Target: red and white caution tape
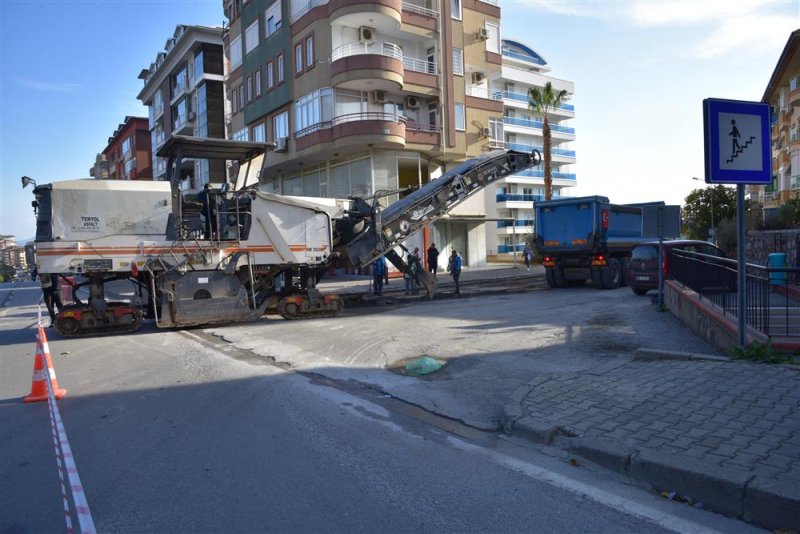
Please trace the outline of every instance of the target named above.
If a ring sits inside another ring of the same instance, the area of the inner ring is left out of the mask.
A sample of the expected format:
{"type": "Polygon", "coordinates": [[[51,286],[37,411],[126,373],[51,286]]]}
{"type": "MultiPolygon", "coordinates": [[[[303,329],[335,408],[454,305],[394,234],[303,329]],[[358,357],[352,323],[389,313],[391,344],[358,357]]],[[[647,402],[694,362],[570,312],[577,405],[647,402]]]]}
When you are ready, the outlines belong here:
{"type": "MultiPolygon", "coordinates": [[[[68,501],[64,484],[64,469],[66,469],[72,499],[81,533],[88,534],[95,534],[96,531],[87,501],[68,440],[56,401],[52,381],[53,370],[48,370],[45,374],[48,393],[48,404],[57,462],[62,489],[62,495],[68,534],[72,534],[73,530],[68,501]]],[[[37,349],[42,351],[43,355],[50,354],[49,347],[45,337],[37,334],[37,349]]],[[[41,320],[41,303],[39,309],[38,325],[41,333],[43,331],[41,320]]]]}

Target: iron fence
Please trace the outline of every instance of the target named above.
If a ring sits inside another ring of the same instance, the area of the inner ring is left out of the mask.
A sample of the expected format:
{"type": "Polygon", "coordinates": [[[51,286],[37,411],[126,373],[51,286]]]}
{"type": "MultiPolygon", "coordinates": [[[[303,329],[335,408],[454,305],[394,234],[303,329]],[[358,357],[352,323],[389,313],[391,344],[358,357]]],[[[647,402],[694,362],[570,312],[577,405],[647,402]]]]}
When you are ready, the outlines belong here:
{"type": "MultiPolygon", "coordinates": [[[[800,337],[800,267],[766,267],[747,263],[746,267],[745,286],[747,308],[745,312],[745,324],[769,336],[782,337],[800,337]]],[[[684,285],[721,310],[723,314],[738,320],[738,263],[734,260],[681,250],[672,250],[668,259],[669,276],[684,285]]]]}

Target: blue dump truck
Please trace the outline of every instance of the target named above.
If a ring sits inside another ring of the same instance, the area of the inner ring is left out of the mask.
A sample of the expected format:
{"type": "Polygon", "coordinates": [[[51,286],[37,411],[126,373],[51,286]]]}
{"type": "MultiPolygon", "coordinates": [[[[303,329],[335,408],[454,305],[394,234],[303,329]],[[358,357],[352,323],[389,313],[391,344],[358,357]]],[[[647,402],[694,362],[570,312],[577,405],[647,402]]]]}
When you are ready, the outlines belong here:
{"type": "Polygon", "coordinates": [[[631,251],[635,245],[658,237],[643,235],[643,206],[664,206],[663,202],[622,205],[611,204],[605,196],[590,196],[557,200],[535,202],[535,240],[537,251],[543,258],[548,285],[553,288],[560,288],[572,285],[584,285],[586,280],[591,280],[596,288],[613,289],[626,285],[625,275],[631,251]]]}

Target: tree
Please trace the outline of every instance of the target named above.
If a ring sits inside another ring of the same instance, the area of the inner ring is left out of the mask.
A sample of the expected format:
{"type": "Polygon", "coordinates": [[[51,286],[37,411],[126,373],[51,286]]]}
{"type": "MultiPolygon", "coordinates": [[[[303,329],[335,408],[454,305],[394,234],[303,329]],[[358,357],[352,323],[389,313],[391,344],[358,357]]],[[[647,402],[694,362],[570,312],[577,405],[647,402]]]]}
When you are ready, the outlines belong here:
{"type": "Polygon", "coordinates": [[[693,190],[685,199],[685,204],[682,211],[682,232],[692,239],[706,240],[712,228],[716,228],[726,219],[736,219],[736,190],[720,184],[716,186],[693,190]]]}
{"type": "Polygon", "coordinates": [[[529,99],[529,108],[543,117],[543,150],[544,174],[545,200],[552,200],[552,193],[551,142],[551,134],[548,116],[550,111],[559,107],[568,94],[566,90],[561,90],[557,92],[553,89],[551,82],[547,82],[543,89],[536,87],[530,88],[528,93],[529,99]]]}

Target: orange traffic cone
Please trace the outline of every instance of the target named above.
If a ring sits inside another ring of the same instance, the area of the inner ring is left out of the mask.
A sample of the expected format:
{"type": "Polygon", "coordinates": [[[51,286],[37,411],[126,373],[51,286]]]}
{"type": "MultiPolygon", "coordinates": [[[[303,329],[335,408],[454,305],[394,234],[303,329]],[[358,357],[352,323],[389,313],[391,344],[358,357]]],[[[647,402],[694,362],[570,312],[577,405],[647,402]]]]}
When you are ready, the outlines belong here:
{"type": "Polygon", "coordinates": [[[30,402],[45,401],[48,399],[48,394],[45,371],[49,373],[55,398],[60,399],[66,395],[67,390],[59,388],[50,353],[44,329],[40,324],[37,337],[35,361],[33,371],[32,386],[31,393],[23,399],[26,403],[30,402]]]}

